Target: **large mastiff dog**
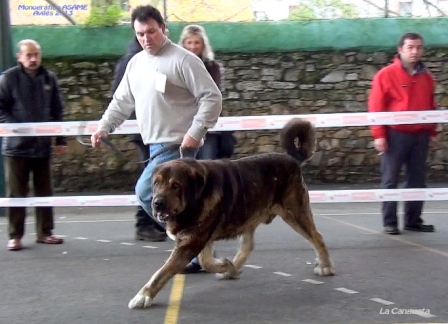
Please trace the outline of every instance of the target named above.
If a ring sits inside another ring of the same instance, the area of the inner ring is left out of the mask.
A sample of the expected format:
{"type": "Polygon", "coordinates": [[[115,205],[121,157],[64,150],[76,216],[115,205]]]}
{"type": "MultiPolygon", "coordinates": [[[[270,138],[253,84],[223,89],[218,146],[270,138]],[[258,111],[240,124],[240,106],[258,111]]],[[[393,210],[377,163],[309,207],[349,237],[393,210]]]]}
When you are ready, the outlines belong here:
{"type": "Polygon", "coordinates": [[[309,122],[294,118],[280,132],[280,141],[287,154],[272,153],[253,156],[235,160],[212,160],[199,161],[192,159],[182,159],[165,163],[157,167],[153,175],[153,200],[152,204],[154,215],[161,221],[166,223],[167,230],[171,236],[175,236],[175,248],[167,261],[129,303],[129,308],[145,308],[149,306],[156,295],[174,275],[181,271],[195,255],[199,255],[200,264],[206,271],[217,273],[217,277],[229,279],[237,278],[254,245],[254,232],[261,223],[268,224],[278,215],[297,232],[304,236],[312,245],[316,253],[315,274],[323,276],[334,274],[328,251],[320,233],[316,229],[311,211],[308,192],[301,173],[301,163],[313,156],[315,145],[315,130],[309,122]],[[240,236],[240,247],[233,261],[226,259],[215,259],[212,250],[213,241],[236,238],[240,236]]]}

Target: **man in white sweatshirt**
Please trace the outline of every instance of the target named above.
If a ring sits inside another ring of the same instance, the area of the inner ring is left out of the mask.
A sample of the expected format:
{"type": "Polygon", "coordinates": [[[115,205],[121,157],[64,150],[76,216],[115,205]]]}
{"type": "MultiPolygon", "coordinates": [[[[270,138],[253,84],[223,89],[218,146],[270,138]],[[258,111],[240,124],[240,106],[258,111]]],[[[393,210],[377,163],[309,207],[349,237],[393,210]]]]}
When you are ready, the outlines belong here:
{"type": "MultiPolygon", "coordinates": [[[[97,130],[91,137],[92,146],[97,147],[100,143],[100,138],[105,138],[127,119],[134,110],[141,135],[144,143],[149,145],[150,161],[137,182],[135,189],[140,204],[153,219],[151,204],[152,198],[152,186],[151,179],[154,168],[160,164],[180,157],[179,148],[191,157],[195,156],[208,129],[214,127],[222,109],[222,97],[221,93],[200,59],[195,55],[170,41],[165,35],[166,26],[159,10],[151,6],[138,6],[132,13],[132,25],[137,39],[144,50],[136,55],[129,61],[123,78],[113,96],[112,100],[101,119],[97,130]]],[[[167,236],[155,227],[143,233],[147,240],[159,241],[167,236]]]]}

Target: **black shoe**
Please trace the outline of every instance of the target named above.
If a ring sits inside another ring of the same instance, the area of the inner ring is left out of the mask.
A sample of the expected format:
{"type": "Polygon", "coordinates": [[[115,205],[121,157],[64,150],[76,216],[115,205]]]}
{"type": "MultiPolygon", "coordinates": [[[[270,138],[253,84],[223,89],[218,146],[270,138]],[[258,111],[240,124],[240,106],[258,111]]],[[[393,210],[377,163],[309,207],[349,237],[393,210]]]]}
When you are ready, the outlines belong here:
{"type": "Polygon", "coordinates": [[[399,235],[400,233],[399,228],[398,230],[397,226],[384,226],[384,233],[391,235],[399,235]]]}
{"type": "Polygon", "coordinates": [[[153,227],[149,227],[149,228],[142,229],[137,230],[135,237],[136,240],[146,241],[155,242],[162,242],[166,240],[167,236],[166,232],[162,232],[157,230],[153,227]]]}
{"type": "Polygon", "coordinates": [[[435,231],[435,227],[433,225],[423,224],[415,224],[417,225],[405,226],[404,229],[408,231],[425,232],[433,232],[435,231]]]}
{"type": "Polygon", "coordinates": [[[188,263],[186,267],[185,267],[181,273],[184,274],[191,274],[198,273],[203,271],[202,267],[197,263],[190,263],[192,262],[188,263]]]}

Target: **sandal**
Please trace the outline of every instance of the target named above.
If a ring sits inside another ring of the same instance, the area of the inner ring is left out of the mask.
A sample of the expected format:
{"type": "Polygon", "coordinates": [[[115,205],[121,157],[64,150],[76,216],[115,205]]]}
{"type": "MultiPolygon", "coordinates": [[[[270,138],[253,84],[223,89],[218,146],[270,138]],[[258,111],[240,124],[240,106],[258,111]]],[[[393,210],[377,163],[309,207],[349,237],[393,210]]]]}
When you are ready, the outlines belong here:
{"type": "Polygon", "coordinates": [[[21,239],[12,239],[8,241],[7,248],[10,251],[18,251],[22,249],[21,239]]]}
{"type": "Polygon", "coordinates": [[[36,243],[51,244],[61,244],[65,241],[63,239],[53,235],[50,235],[42,238],[38,238],[36,239],[36,243]]]}

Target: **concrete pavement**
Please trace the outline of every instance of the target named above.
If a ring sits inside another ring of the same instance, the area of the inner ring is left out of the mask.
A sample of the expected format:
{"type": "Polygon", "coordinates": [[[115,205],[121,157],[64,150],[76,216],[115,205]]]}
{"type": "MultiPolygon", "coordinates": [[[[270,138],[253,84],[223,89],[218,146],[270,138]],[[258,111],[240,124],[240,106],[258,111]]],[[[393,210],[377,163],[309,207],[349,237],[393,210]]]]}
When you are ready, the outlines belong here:
{"type": "MultiPolygon", "coordinates": [[[[448,202],[430,202],[425,205],[425,221],[436,226],[436,233],[421,233],[405,232],[398,237],[381,234],[380,203],[328,204],[312,204],[316,223],[325,240],[335,265],[336,273],[335,277],[318,277],[313,274],[314,253],[307,242],[279,219],[257,230],[255,250],[249,259],[239,280],[219,281],[211,274],[179,275],[175,285],[172,280],[157,296],[152,307],[144,310],[128,310],[127,303],[167,258],[173,245],[171,241],[158,243],[138,242],[133,240],[134,208],[58,208],[55,234],[66,235],[66,243],[58,246],[34,244],[34,216],[28,217],[27,232],[24,242],[25,249],[18,252],[5,251],[7,240],[5,218],[0,218],[0,262],[1,266],[0,323],[118,323],[282,323],[435,323],[448,322],[448,308],[446,275],[448,267],[448,224],[445,213],[448,202]],[[181,295],[180,306],[172,299],[176,293],[181,295]]],[[[216,243],[217,256],[232,257],[237,247],[237,241],[216,243]]]]}

